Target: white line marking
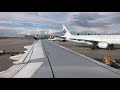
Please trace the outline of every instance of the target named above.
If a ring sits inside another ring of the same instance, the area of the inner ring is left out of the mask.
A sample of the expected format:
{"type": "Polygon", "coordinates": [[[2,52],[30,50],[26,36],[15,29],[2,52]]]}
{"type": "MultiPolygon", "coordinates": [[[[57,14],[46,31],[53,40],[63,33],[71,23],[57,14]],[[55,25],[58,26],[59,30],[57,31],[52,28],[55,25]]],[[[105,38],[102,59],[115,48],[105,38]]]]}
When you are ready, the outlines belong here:
{"type": "Polygon", "coordinates": [[[12,77],[15,78],[30,78],[35,72],[42,64],[44,62],[37,62],[35,63],[29,63],[24,67],[22,67],[24,68],[19,71],[21,72],[19,72],[14,76],[12,77]]]}
{"type": "Polygon", "coordinates": [[[44,58],[44,54],[42,46],[40,39],[39,42],[38,40],[34,46],[33,55],[32,53],[31,60],[33,59],[44,58]]]}

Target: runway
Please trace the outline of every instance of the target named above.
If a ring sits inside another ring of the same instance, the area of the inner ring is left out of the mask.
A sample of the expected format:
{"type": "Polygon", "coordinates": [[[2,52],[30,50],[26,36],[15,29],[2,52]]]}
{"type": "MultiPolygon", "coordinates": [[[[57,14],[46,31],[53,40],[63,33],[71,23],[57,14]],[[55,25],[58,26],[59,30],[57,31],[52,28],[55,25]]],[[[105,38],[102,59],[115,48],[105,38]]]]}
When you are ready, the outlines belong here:
{"type": "Polygon", "coordinates": [[[111,67],[101,63],[97,61],[83,55],[77,53],[59,45],[58,45],[46,40],[40,40],[38,41],[33,43],[33,44],[29,49],[24,55],[24,57],[20,58],[16,63],[16,65],[12,66],[12,67],[5,71],[0,73],[0,77],[3,78],[120,78],[120,71],[111,67]]]}

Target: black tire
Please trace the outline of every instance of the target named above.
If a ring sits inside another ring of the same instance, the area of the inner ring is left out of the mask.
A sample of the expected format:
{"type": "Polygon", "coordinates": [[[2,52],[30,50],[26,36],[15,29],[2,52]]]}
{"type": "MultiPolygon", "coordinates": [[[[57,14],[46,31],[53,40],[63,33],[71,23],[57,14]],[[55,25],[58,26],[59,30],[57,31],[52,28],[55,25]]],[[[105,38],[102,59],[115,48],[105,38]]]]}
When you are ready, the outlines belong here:
{"type": "Polygon", "coordinates": [[[94,45],[93,47],[92,45],[91,49],[95,49],[94,45]]]}
{"type": "Polygon", "coordinates": [[[65,40],[62,41],[65,42],[65,40]]]}

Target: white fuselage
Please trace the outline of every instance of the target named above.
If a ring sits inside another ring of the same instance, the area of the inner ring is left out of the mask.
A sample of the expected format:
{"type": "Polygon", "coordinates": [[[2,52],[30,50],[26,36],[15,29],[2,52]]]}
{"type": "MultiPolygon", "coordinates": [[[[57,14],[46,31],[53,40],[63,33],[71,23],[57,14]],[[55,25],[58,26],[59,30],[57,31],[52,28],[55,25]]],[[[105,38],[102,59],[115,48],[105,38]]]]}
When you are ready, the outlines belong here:
{"type": "Polygon", "coordinates": [[[92,41],[105,42],[109,44],[120,44],[120,35],[69,35],[66,37],[70,40],[75,39],[80,39],[81,40],[82,38],[83,42],[85,40],[92,41]]]}

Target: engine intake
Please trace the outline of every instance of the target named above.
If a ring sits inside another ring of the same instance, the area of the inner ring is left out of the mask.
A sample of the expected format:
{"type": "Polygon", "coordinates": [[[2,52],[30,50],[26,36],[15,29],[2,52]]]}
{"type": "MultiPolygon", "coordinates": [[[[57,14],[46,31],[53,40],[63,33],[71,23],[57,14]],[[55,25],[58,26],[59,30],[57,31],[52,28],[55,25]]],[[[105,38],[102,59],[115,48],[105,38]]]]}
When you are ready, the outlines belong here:
{"type": "Polygon", "coordinates": [[[107,48],[108,47],[108,43],[102,42],[101,42],[96,45],[100,48],[107,48]]]}

